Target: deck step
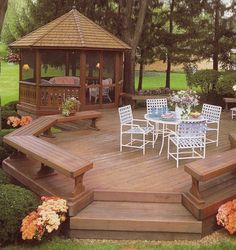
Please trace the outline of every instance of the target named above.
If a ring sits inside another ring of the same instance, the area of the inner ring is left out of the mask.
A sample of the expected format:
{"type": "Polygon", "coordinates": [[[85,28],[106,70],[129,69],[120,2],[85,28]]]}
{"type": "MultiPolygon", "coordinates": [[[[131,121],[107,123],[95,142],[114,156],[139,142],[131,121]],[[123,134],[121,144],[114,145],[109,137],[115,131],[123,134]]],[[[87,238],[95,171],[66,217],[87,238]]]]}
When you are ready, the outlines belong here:
{"type": "Polygon", "coordinates": [[[120,202],[98,201],[94,201],[83,210],[79,212],[76,216],[70,218],[70,222],[71,236],[79,238],[97,238],[120,239],[161,239],[165,240],[180,239],[197,239],[201,238],[202,228],[202,222],[196,220],[181,204],[175,203],[153,203],[131,202],[120,202]]]}

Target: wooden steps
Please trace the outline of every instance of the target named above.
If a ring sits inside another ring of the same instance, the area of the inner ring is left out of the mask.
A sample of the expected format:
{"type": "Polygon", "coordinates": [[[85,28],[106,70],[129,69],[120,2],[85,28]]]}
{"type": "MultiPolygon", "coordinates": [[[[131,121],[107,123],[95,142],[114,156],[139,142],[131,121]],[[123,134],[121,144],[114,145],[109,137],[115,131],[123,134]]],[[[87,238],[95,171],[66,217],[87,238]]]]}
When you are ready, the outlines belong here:
{"type": "Polygon", "coordinates": [[[75,216],[70,219],[71,236],[79,238],[96,238],[119,239],[149,239],[162,240],[185,239],[197,239],[201,238],[202,228],[202,222],[198,221],[179,203],[166,203],[132,202],[94,201],[75,216]]]}

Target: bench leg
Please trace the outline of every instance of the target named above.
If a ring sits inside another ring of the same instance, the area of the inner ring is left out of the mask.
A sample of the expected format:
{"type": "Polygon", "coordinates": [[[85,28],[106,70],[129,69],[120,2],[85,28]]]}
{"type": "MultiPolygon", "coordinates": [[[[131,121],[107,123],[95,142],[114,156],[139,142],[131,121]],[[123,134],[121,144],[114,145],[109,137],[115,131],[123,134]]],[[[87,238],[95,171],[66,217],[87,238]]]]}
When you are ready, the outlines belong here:
{"type": "Polygon", "coordinates": [[[52,134],[51,128],[48,129],[44,132],[43,132],[42,136],[49,138],[55,138],[55,135],[52,134]]]}
{"type": "Polygon", "coordinates": [[[199,204],[205,203],[200,193],[199,186],[199,181],[197,180],[193,177],[192,178],[192,185],[189,192],[190,193],[192,198],[199,204]]]}
{"type": "Polygon", "coordinates": [[[51,168],[46,165],[42,164],[41,163],[41,167],[39,171],[38,170],[36,177],[35,175],[35,179],[39,179],[45,177],[52,176],[58,174],[54,171],[55,170],[51,168]]]}
{"type": "Polygon", "coordinates": [[[10,155],[10,159],[22,159],[26,158],[26,155],[19,151],[15,150],[14,150],[12,154],[10,155]]]}
{"type": "Polygon", "coordinates": [[[83,174],[75,178],[74,190],[72,192],[72,196],[76,196],[77,195],[85,190],[83,183],[83,174]]]}
{"type": "Polygon", "coordinates": [[[97,118],[92,118],[91,121],[90,128],[98,131],[99,130],[101,130],[96,126],[96,122],[97,118]]]}

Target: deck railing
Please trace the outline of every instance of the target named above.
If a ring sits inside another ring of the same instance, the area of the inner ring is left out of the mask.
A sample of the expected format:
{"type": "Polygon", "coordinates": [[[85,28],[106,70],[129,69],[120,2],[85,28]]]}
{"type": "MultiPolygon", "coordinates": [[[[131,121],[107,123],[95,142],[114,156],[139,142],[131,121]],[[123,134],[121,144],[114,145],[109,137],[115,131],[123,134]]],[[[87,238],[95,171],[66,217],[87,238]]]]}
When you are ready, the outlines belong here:
{"type": "Polygon", "coordinates": [[[25,103],[33,105],[37,104],[36,103],[36,83],[26,82],[21,81],[20,84],[19,91],[20,103],[25,103]]]}

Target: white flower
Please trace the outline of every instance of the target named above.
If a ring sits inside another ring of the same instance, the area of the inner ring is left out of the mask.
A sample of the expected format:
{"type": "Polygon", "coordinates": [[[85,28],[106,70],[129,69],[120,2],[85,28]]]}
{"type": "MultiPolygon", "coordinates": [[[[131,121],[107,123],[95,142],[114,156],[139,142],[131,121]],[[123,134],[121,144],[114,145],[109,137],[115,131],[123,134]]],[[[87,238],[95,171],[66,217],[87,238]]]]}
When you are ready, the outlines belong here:
{"type": "Polygon", "coordinates": [[[235,92],[236,90],[236,86],[235,84],[232,88],[235,92]]]}

